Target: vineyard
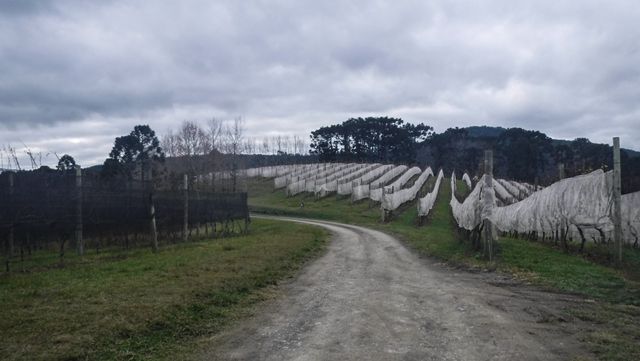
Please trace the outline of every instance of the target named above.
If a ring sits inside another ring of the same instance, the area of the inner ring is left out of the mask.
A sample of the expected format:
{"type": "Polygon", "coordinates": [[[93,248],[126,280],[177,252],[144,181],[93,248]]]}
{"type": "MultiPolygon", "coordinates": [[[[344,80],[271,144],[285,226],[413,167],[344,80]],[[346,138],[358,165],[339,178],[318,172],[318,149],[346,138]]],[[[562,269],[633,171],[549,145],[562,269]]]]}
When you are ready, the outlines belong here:
{"type": "Polygon", "coordinates": [[[40,250],[58,252],[60,264],[64,262],[66,248],[73,247],[81,255],[90,250],[97,252],[104,248],[119,248],[125,251],[133,247],[148,246],[157,251],[160,242],[175,243],[191,236],[218,236],[245,231],[249,220],[246,193],[228,193],[212,192],[197,182],[184,183],[179,189],[155,186],[153,178],[139,179],[104,178],[97,174],[86,173],[78,169],[69,171],[29,172],[7,172],[0,174],[0,239],[4,239],[5,268],[9,272],[12,264],[19,261],[24,270],[24,261],[40,250]]]}
{"type": "MultiPolygon", "coordinates": [[[[506,179],[494,179],[490,173],[474,177],[464,173],[460,179],[468,189],[468,194],[464,196],[452,191],[449,206],[460,232],[482,249],[481,239],[488,237],[494,239],[502,235],[532,240],[549,240],[566,248],[571,242],[577,242],[582,250],[586,243],[603,244],[613,244],[616,236],[613,171],[596,170],[590,173],[560,180],[545,187],[506,179]]],[[[246,177],[273,178],[273,188],[277,191],[282,191],[289,197],[305,193],[319,199],[334,194],[338,197],[350,197],[351,203],[366,200],[380,208],[381,221],[387,221],[395,216],[394,212],[406,208],[406,204],[415,203],[418,218],[428,217],[446,175],[441,168],[436,175],[430,167],[408,167],[403,165],[343,163],[316,163],[303,165],[287,165],[247,169],[246,177]],[[426,181],[434,177],[433,187],[425,189],[426,181]]],[[[620,233],[622,242],[628,246],[638,247],[640,232],[640,191],[621,195],[620,233]]],[[[457,175],[453,172],[450,177],[451,189],[456,189],[457,175]]]]}

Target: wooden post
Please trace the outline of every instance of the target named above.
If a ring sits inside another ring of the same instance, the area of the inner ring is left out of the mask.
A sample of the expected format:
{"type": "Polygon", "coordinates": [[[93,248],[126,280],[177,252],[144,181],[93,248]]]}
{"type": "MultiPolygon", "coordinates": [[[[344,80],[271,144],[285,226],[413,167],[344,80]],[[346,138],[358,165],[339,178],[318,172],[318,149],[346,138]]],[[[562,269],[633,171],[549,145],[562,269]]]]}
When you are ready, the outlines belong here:
{"type": "Polygon", "coordinates": [[[77,199],[76,200],[76,221],[75,234],[76,246],[78,255],[83,256],[84,254],[83,229],[83,215],[82,202],[83,198],[82,189],[82,170],[80,166],[76,166],[75,170],[76,190],[77,199]]]}
{"type": "Polygon", "coordinates": [[[245,192],[243,195],[243,202],[246,208],[245,217],[245,228],[244,230],[245,234],[249,234],[250,216],[248,208],[248,193],[245,192]]]}
{"type": "Polygon", "coordinates": [[[614,236],[615,256],[616,262],[619,267],[622,263],[622,231],[621,208],[621,172],[620,149],[620,141],[619,137],[613,137],[613,161],[614,165],[613,178],[613,210],[612,219],[614,226],[614,236]]]}
{"type": "Polygon", "coordinates": [[[158,242],[156,222],[155,214],[154,199],[154,192],[151,168],[150,164],[147,170],[147,175],[146,179],[148,183],[149,199],[150,221],[150,229],[152,245],[152,249],[154,253],[158,252],[159,247],[158,246],[158,242]]]}
{"type": "Polygon", "coordinates": [[[184,173],[183,178],[183,184],[184,206],[184,216],[183,221],[184,219],[183,228],[183,242],[187,242],[188,238],[188,224],[189,202],[189,198],[188,179],[188,175],[184,173]]]}
{"type": "Polygon", "coordinates": [[[565,178],[565,166],[562,162],[558,164],[558,168],[559,178],[561,180],[565,178]]]}
{"type": "MultiPolygon", "coordinates": [[[[11,266],[10,268],[11,257],[13,256],[14,248],[14,237],[15,227],[13,222],[16,215],[15,213],[10,215],[12,218],[11,223],[9,228],[8,243],[6,258],[6,272],[10,272],[11,266]]],[[[13,172],[9,172],[8,176],[9,184],[9,199],[12,204],[12,208],[15,210],[15,206],[13,197],[14,191],[14,176],[13,172]]]]}
{"type": "Polygon", "coordinates": [[[493,205],[492,203],[494,198],[489,196],[493,187],[493,181],[492,177],[493,169],[493,152],[490,150],[485,150],[484,165],[485,179],[483,201],[483,209],[482,213],[483,219],[483,243],[485,256],[491,261],[493,256],[493,226],[489,218],[491,215],[493,205]]]}

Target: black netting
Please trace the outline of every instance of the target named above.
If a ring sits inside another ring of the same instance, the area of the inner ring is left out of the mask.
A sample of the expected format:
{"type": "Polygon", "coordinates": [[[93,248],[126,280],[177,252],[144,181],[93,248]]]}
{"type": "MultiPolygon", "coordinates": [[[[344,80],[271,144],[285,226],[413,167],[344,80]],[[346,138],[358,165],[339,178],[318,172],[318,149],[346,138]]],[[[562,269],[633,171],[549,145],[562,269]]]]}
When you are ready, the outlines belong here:
{"type": "MultiPolygon", "coordinates": [[[[40,240],[40,244],[50,242],[58,242],[62,239],[72,239],[80,219],[78,215],[81,209],[82,232],[85,239],[119,237],[126,236],[128,245],[130,235],[141,235],[146,237],[150,232],[151,215],[150,206],[154,204],[158,233],[174,233],[182,231],[184,223],[185,193],[181,190],[155,191],[149,182],[115,179],[105,179],[96,174],[83,174],[80,188],[74,171],[56,172],[21,172],[0,174],[0,237],[6,239],[11,228],[15,240],[40,240]]],[[[190,190],[189,195],[189,227],[199,227],[204,224],[247,219],[248,213],[246,193],[218,193],[190,190]]]]}

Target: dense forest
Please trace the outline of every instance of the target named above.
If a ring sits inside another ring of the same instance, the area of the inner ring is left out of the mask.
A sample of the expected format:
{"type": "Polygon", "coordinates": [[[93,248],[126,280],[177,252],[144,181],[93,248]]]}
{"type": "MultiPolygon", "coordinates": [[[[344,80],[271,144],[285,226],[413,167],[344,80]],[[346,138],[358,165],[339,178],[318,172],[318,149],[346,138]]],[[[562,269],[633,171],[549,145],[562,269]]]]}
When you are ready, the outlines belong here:
{"type": "MultiPolygon", "coordinates": [[[[541,132],[515,128],[485,127],[451,128],[442,133],[435,133],[431,127],[422,123],[415,125],[396,118],[379,117],[375,118],[352,118],[340,124],[319,128],[311,133],[311,153],[317,156],[320,161],[371,161],[429,165],[433,168],[443,168],[447,171],[467,172],[473,175],[478,174],[482,165],[483,151],[489,149],[494,150],[494,174],[498,177],[533,183],[549,184],[563,177],[569,177],[600,169],[612,169],[612,146],[605,144],[592,143],[587,138],[577,138],[571,141],[553,139],[541,132]]],[[[640,190],[640,153],[628,150],[622,150],[623,192],[640,190]]]]}
{"type": "Polygon", "coordinates": [[[406,123],[401,119],[384,117],[369,117],[367,118],[352,118],[340,124],[323,127],[311,132],[311,154],[317,154],[321,161],[353,161],[366,162],[377,161],[401,163],[410,162],[415,162],[418,148],[420,144],[428,139],[433,133],[433,128],[427,125],[406,123]]]}

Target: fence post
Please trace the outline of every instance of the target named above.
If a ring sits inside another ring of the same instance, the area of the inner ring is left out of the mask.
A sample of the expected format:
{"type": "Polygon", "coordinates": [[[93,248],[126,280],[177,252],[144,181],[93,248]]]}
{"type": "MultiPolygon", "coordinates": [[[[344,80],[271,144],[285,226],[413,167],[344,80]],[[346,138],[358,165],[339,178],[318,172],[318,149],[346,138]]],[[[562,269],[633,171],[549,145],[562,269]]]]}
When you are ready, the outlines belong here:
{"type": "Polygon", "coordinates": [[[158,240],[156,222],[154,200],[154,193],[152,175],[151,166],[150,164],[147,170],[146,169],[147,175],[146,179],[148,183],[149,197],[150,224],[150,228],[152,245],[152,249],[154,253],[158,252],[159,247],[158,246],[158,240]]]}
{"type": "MultiPolygon", "coordinates": [[[[9,228],[8,243],[6,258],[6,272],[10,272],[10,268],[11,257],[13,256],[14,248],[14,234],[15,230],[14,219],[16,215],[15,213],[11,214],[12,220],[9,228]]],[[[8,173],[9,187],[9,197],[13,207],[15,210],[14,198],[13,200],[14,188],[14,175],[13,171],[8,173]]]]}
{"type": "Polygon", "coordinates": [[[248,193],[244,192],[246,193],[243,193],[243,202],[245,209],[245,228],[244,230],[246,235],[247,234],[249,233],[250,218],[250,215],[248,207],[248,193]]]}
{"type": "Polygon", "coordinates": [[[82,189],[82,170],[80,166],[75,166],[75,179],[77,200],[76,201],[76,221],[75,234],[76,246],[78,255],[83,256],[84,254],[83,231],[83,215],[82,202],[83,198],[82,189]]]}
{"type": "Polygon", "coordinates": [[[484,164],[485,178],[482,213],[483,219],[483,239],[485,256],[488,256],[489,261],[492,262],[493,252],[493,227],[490,218],[492,211],[493,203],[493,197],[489,196],[493,187],[493,181],[492,177],[493,169],[493,154],[492,150],[485,150],[485,159],[484,164]]]}
{"type": "Polygon", "coordinates": [[[189,202],[189,196],[188,179],[188,175],[184,173],[183,178],[183,187],[184,205],[183,228],[183,242],[187,242],[188,238],[188,224],[189,202]]]}
{"type": "Polygon", "coordinates": [[[619,137],[613,137],[613,156],[614,160],[613,183],[613,212],[614,236],[615,256],[616,262],[619,267],[622,263],[622,231],[621,208],[621,173],[620,150],[620,141],[619,137]]]}

